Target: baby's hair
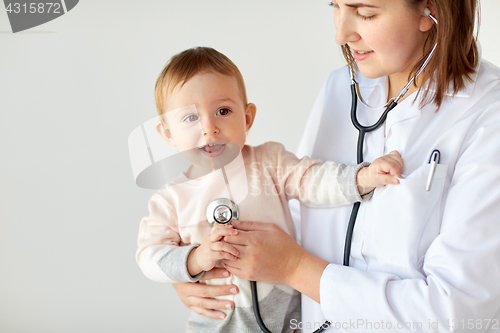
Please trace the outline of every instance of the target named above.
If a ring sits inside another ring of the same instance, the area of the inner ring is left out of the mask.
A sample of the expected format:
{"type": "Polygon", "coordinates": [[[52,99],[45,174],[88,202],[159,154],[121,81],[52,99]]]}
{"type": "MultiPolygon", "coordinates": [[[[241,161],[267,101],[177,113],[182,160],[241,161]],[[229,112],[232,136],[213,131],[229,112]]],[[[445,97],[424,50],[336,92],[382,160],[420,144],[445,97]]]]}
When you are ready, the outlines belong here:
{"type": "Polygon", "coordinates": [[[234,77],[237,81],[242,97],[244,103],[247,104],[247,100],[245,87],[242,75],[237,67],[231,60],[221,53],[210,47],[196,47],[184,51],[172,57],[162,71],[157,80],[155,88],[155,97],[159,115],[164,114],[164,100],[167,93],[171,93],[177,85],[183,86],[186,82],[196,75],[202,73],[211,72],[234,77]]]}

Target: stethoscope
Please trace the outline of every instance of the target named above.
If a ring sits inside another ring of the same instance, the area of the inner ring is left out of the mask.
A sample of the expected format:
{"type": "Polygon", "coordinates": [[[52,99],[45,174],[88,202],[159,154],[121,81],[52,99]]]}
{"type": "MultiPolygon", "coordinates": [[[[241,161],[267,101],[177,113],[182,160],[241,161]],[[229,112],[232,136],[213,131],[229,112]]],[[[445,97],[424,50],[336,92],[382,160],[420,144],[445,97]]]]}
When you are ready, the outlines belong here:
{"type": "MultiPolygon", "coordinates": [[[[365,134],[376,130],[383,125],[389,112],[396,107],[398,102],[408,91],[410,87],[425,68],[429,62],[438,44],[436,43],[420,68],[395,98],[391,98],[383,107],[385,107],[384,111],[377,121],[372,126],[364,126],[360,124],[357,118],[357,101],[358,99],[366,106],[370,108],[374,108],[364,101],[359,90],[359,86],[355,79],[353,70],[350,65],[349,68],[351,83],[350,87],[352,99],[351,104],[351,120],[354,126],[358,130],[357,149],[357,163],[359,164],[363,162],[363,149],[365,134]]],[[[349,266],[349,262],[353,232],[356,219],[360,206],[360,202],[353,203],[353,205],[347,229],[344,248],[343,265],[345,266],[349,266]]],[[[331,322],[325,319],[325,322],[316,330],[312,333],[320,333],[331,327],[331,322]]],[[[431,15],[429,10],[426,9],[425,15],[428,16],[437,24],[437,20],[431,15]]]]}
{"type": "MultiPolygon", "coordinates": [[[[412,77],[401,91],[395,98],[391,98],[383,107],[387,107],[377,121],[372,126],[364,126],[360,124],[357,118],[357,98],[365,105],[370,108],[375,108],[366,103],[362,98],[359,90],[359,86],[354,77],[353,69],[349,66],[351,82],[351,86],[350,87],[352,99],[351,104],[351,120],[354,126],[358,130],[357,149],[357,163],[359,164],[363,162],[363,149],[365,134],[376,130],[382,126],[386,119],[388,113],[397,106],[398,101],[408,92],[409,88],[425,68],[429,62],[437,46],[436,43],[422,65],[413,78],[412,77]]],[[[343,265],[345,266],[349,266],[349,261],[353,230],[358,211],[360,206],[360,202],[355,202],[350,217],[346,235],[344,250],[343,265]]]]}
{"type": "MultiPolygon", "coordinates": [[[[407,93],[410,87],[425,68],[429,62],[437,46],[437,42],[432,49],[424,62],[413,78],[411,78],[402,90],[395,98],[391,98],[384,106],[385,110],[376,122],[370,126],[364,126],[360,124],[357,118],[357,98],[365,105],[370,108],[374,108],[364,101],[359,90],[359,86],[355,79],[353,70],[350,65],[349,68],[351,83],[350,87],[352,99],[351,104],[351,120],[354,126],[358,130],[357,149],[357,164],[363,163],[363,146],[366,133],[373,132],[382,126],[386,119],[388,113],[397,106],[398,101],[407,93]]],[[[215,223],[225,224],[230,223],[232,219],[238,219],[239,215],[238,207],[232,200],[225,198],[220,198],[211,202],[207,208],[207,219],[212,226],[215,223]]],[[[361,202],[356,202],[353,205],[346,233],[343,262],[343,266],[349,266],[349,260],[354,226],[361,202]]],[[[250,281],[251,285],[252,300],[254,313],[259,326],[264,333],[271,333],[262,320],[259,309],[256,281],[250,281]]],[[[313,333],[320,333],[331,327],[331,322],[327,320],[313,333]]],[[[221,168],[230,196],[232,197],[225,173],[224,168],[221,168]]],[[[427,11],[427,15],[437,24],[437,20],[427,11]]]]}
{"type": "MultiPolygon", "coordinates": [[[[233,219],[238,220],[239,216],[239,209],[232,199],[232,195],[224,167],[221,168],[221,169],[229,195],[231,199],[225,198],[219,198],[212,201],[207,207],[206,214],[207,220],[212,227],[215,223],[224,224],[229,224],[233,219]]],[[[253,311],[259,326],[264,333],[272,333],[265,325],[261,317],[258,300],[257,285],[256,281],[250,281],[251,289],[253,311]]]]}

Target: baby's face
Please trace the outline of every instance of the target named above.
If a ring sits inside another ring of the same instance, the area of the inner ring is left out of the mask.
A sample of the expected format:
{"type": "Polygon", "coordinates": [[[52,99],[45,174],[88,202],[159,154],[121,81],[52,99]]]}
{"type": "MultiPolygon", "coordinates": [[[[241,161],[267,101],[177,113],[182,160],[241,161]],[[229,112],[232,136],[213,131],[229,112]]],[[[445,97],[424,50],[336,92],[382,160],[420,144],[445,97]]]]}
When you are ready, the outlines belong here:
{"type": "Polygon", "coordinates": [[[234,150],[241,150],[245,143],[246,133],[251,127],[255,114],[255,106],[251,104],[245,105],[236,81],[234,77],[211,73],[202,73],[194,76],[182,86],[178,85],[173,92],[166,95],[166,108],[162,124],[164,132],[162,136],[170,143],[178,147],[179,151],[193,163],[200,165],[213,164],[213,159],[220,157],[226,152],[233,151],[230,155],[234,158],[234,150]]]}

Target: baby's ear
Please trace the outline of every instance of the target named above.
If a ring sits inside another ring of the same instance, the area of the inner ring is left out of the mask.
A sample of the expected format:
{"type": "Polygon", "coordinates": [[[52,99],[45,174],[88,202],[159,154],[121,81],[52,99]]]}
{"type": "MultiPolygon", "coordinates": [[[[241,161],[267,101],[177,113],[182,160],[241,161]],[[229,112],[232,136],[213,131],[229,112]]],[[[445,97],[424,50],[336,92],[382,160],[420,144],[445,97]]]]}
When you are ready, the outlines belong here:
{"type": "Polygon", "coordinates": [[[251,103],[248,103],[246,106],[245,112],[246,130],[247,131],[249,131],[253,124],[256,114],[256,108],[255,104],[251,103]]]}
{"type": "Polygon", "coordinates": [[[158,121],[155,126],[157,133],[168,143],[174,146],[176,146],[175,142],[172,137],[170,130],[166,127],[166,124],[165,124],[160,121],[158,121]]]}

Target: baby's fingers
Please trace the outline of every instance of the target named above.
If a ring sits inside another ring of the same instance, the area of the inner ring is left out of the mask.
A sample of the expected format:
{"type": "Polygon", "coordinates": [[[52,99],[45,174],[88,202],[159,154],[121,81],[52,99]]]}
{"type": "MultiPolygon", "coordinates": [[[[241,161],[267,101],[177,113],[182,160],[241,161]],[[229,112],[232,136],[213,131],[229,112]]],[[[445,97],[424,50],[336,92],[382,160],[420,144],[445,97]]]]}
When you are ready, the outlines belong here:
{"type": "Polygon", "coordinates": [[[386,184],[396,185],[400,183],[398,179],[391,175],[387,174],[381,174],[377,176],[378,187],[379,186],[388,185],[386,184]]]}
{"type": "Polygon", "coordinates": [[[391,164],[390,173],[400,178],[402,178],[401,173],[404,167],[404,162],[401,156],[398,151],[394,150],[396,151],[391,151],[387,156],[391,158],[391,164]]]}
{"type": "Polygon", "coordinates": [[[392,151],[392,152],[375,160],[369,168],[376,172],[380,174],[382,173],[389,174],[389,173],[399,178],[402,178],[401,172],[403,171],[404,164],[402,159],[397,151],[392,151]]]}
{"type": "Polygon", "coordinates": [[[402,166],[396,163],[390,163],[388,166],[388,170],[390,174],[395,176],[399,178],[403,178],[401,173],[403,169],[402,166]]]}
{"type": "Polygon", "coordinates": [[[398,158],[402,160],[401,155],[397,150],[394,150],[392,151],[388,154],[386,154],[394,158],[398,158]]]}
{"type": "Polygon", "coordinates": [[[231,225],[218,225],[214,224],[214,225],[209,236],[209,239],[212,243],[220,241],[224,236],[238,235],[238,230],[234,229],[231,225]]]}

